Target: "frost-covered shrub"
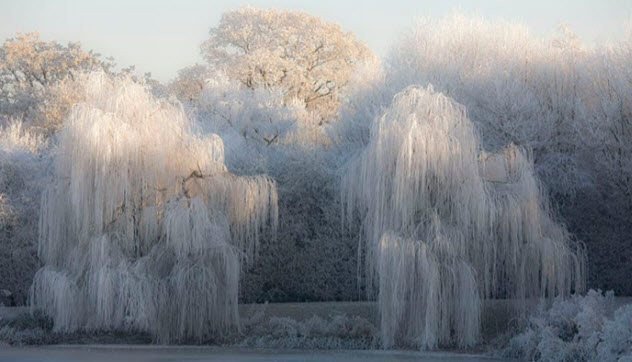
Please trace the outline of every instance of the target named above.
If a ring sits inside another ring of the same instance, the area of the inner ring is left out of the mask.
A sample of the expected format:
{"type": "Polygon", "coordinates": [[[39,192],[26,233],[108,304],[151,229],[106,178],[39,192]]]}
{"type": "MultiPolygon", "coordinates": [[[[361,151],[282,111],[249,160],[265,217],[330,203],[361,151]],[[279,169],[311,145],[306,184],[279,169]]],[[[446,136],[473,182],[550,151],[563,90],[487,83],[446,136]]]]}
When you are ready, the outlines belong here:
{"type": "Polygon", "coordinates": [[[228,172],[224,164],[223,143],[218,136],[199,137],[180,107],[154,98],[146,87],[128,78],[112,78],[104,74],[93,74],[84,79],[86,100],[73,108],[59,136],[59,144],[54,161],[54,179],[44,193],[40,218],[38,256],[45,266],[36,273],[32,289],[32,306],[43,310],[54,319],[55,331],[68,332],[79,330],[136,330],[149,332],[160,342],[202,341],[229,333],[238,328],[237,298],[241,262],[252,262],[257,253],[261,230],[268,224],[277,224],[277,196],[275,184],[265,176],[237,177],[228,172]]]}
{"type": "Polygon", "coordinates": [[[52,320],[39,311],[32,313],[26,312],[8,320],[0,320],[0,344],[5,343],[13,345],[42,344],[51,341],[49,337],[52,333],[52,320]]]}
{"type": "Polygon", "coordinates": [[[343,191],[345,218],[358,212],[363,221],[362,243],[366,253],[366,272],[370,298],[376,289],[381,318],[381,334],[383,346],[403,345],[424,348],[453,345],[467,347],[477,343],[480,331],[480,304],[482,298],[533,298],[566,295],[584,289],[584,260],[581,248],[574,244],[565,228],[555,221],[534,175],[531,161],[514,145],[497,154],[488,154],[483,151],[473,124],[467,117],[464,107],[430,87],[410,87],[395,96],[391,105],[372,125],[370,143],[348,164],[343,181],[343,191]]]}
{"type": "Polygon", "coordinates": [[[611,361],[632,360],[632,305],[628,304],[617,309],[614,313],[614,318],[605,321],[601,337],[601,341],[597,347],[597,359],[601,361],[611,361]]]}
{"type": "Polygon", "coordinates": [[[503,356],[518,358],[525,360],[558,361],[620,361],[632,357],[632,305],[624,305],[612,313],[614,305],[614,294],[610,292],[603,294],[599,291],[591,290],[584,296],[575,295],[569,300],[556,299],[548,309],[544,303],[540,306],[539,311],[529,318],[528,323],[525,330],[512,338],[503,352],[503,356]]]}
{"type": "Polygon", "coordinates": [[[87,331],[67,332],[55,331],[53,320],[40,310],[36,310],[32,312],[26,311],[14,317],[0,320],[0,347],[4,344],[15,345],[42,345],[65,344],[150,344],[152,340],[149,334],[136,331],[87,331]]]}
{"type": "Polygon", "coordinates": [[[377,331],[374,325],[365,319],[358,317],[349,317],[345,315],[336,315],[326,319],[315,316],[302,321],[297,321],[291,318],[283,317],[273,317],[247,331],[247,337],[239,343],[242,346],[263,348],[326,349],[369,349],[378,347],[377,331]]]}

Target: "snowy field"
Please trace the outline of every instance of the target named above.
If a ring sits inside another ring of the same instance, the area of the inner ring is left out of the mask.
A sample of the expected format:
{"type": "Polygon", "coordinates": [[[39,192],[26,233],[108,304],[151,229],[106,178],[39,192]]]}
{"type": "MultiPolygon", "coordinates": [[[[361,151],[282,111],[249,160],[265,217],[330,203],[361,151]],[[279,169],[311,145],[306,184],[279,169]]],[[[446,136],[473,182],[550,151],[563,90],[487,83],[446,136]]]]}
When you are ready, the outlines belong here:
{"type": "Polygon", "coordinates": [[[468,354],[460,354],[445,352],[372,351],[312,351],[222,348],[207,347],[119,346],[64,346],[31,347],[25,348],[6,347],[0,350],[0,362],[10,362],[43,361],[51,362],[64,361],[131,361],[136,362],[153,361],[157,362],[178,361],[279,361],[285,362],[296,361],[361,361],[365,362],[376,361],[489,361],[494,359],[485,356],[468,354]]]}

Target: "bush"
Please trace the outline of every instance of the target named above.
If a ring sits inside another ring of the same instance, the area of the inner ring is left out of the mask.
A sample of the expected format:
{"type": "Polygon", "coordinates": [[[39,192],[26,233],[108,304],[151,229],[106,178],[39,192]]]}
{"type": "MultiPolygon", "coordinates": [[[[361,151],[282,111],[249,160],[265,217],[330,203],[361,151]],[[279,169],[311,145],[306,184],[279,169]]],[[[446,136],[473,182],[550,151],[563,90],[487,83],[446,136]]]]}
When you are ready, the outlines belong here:
{"type": "Polygon", "coordinates": [[[314,349],[370,349],[378,347],[377,331],[374,325],[361,317],[349,317],[345,315],[336,315],[329,319],[325,319],[315,316],[303,321],[297,321],[291,318],[280,317],[274,317],[265,322],[255,326],[247,331],[247,337],[238,344],[246,347],[269,348],[314,349]]]}
{"type": "Polygon", "coordinates": [[[539,311],[529,318],[528,323],[524,331],[512,338],[501,354],[505,357],[527,360],[548,361],[619,361],[626,358],[632,358],[632,305],[625,305],[619,308],[612,314],[614,302],[614,293],[610,292],[604,294],[599,290],[591,290],[584,296],[575,295],[570,300],[556,299],[550,308],[541,305],[539,311]]]}

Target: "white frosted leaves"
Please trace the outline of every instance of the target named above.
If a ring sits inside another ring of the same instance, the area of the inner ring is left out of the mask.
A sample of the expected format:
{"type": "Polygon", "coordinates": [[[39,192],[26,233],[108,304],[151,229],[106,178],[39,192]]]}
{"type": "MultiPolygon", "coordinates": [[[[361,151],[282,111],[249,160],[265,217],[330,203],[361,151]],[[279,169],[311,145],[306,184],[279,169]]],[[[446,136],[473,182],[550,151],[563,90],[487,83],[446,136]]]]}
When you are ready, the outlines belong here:
{"type": "Polygon", "coordinates": [[[476,133],[462,106],[431,88],[409,87],[394,97],[392,105],[373,124],[368,145],[350,164],[342,185],[346,219],[357,209],[364,219],[364,243],[367,255],[368,287],[379,287],[378,299],[382,318],[382,338],[384,346],[409,345],[424,348],[434,348],[441,345],[471,346],[478,340],[480,327],[480,299],[488,297],[516,297],[521,298],[565,295],[583,288],[583,255],[575,251],[566,230],[554,221],[534,177],[531,163],[518,148],[511,146],[498,155],[489,156],[483,153],[476,133]]]}
{"type": "Polygon", "coordinates": [[[86,101],[73,109],[60,134],[58,151],[55,158],[54,180],[43,197],[41,218],[39,255],[46,265],[35,277],[33,289],[33,306],[42,308],[54,318],[56,329],[70,331],[78,329],[101,330],[142,330],[150,332],[160,342],[201,341],[227,334],[238,328],[237,299],[241,261],[253,259],[261,229],[277,222],[277,195],[274,182],[263,176],[242,178],[229,174],[224,164],[223,143],[218,136],[198,137],[180,108],[153,98],[145,88],[129,79],[113,79],[101,73],[85,77],[86,101]]]}

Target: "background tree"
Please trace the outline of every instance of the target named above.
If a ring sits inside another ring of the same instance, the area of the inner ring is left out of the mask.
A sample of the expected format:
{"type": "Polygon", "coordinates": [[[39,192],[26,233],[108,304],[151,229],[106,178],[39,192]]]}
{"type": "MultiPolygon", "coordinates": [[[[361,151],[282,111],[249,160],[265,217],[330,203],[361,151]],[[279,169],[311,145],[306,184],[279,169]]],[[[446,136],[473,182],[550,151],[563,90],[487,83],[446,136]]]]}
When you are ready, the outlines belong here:
{"type": "Polygon", "coordinates": [[[40,39],[38,33],[26,33],[6,40],[0,49],[0,114],[14,118],[20,118],[26,121],[47,128],[55,128],[61,121],[66,112],[60,112],[58,103],[52,104],[54,100],[61,101],[69,108],[76,98],[58,89],[60,82],[74,79],[78,73],[91,71],[99,69],[109,71],[114,65],[110,59],[104,60],[96,53],[82,49],[79,43],[71,43],[64,45],[54,41],[44,41],[40,39]]]}
{"type": "Polygon", "coordinates": [[[201,49],[203,55],[210,65],[223,70],[232,78],[237,79],[246,87],[253,89],[257,87],[281,87],[285,92],[286,99],[297,98],[305,103],[307,109],[317,112],[324,119],[334,114],[337,110],[340,100],[340,90],[346,86],[357,63],[373,56],[369,49],[355,38],[353,34],[345,32],[337,25],[298,11],[265,10],[247,7],[225,13],[218,26],[210,30],[210,38],[202,44],[201,49]]]}
{"type": "Polygon", "coordinates": [[[210,70],[206,65],[200,64],[196,64],[184,68],[178,71],[177,77],[168,84],[168,91],[175,95],[181,102],[197,102],[205,86],[206,80],[210,75],[210,70]]]}

